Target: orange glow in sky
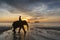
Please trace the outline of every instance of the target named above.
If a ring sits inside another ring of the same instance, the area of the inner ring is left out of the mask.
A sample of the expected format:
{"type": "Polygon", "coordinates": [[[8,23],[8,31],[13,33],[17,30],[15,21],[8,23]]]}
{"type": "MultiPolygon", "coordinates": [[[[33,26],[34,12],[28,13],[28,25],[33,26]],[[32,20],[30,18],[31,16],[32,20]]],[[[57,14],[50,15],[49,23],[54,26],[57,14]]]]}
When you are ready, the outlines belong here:
{"type": "MultiPolygon", "coordinates": [[[[32,17],[28,15],[26,16],[27,15],[22,15],[22,20],[25,20],[29,22],[33,22],[37,21],[42,22],[60,22],[60,21],[59,17],[54,17],[52,16],[47,18],[39,19],[33,19],[33,17],[32,17]],[[32,19],[31,19],[31,18],[32,18],[32,19]]],[[[9,16],[11,15],[6,16],[8,15],[0,17],[0,22],[12,22],[20,19],[19,18],[20,15],[18,14],[19,15],[15,15],[9,16]]]]}
{"type": "MultiPolygon", "coordinates": [[[[0,20],[0,22],[6,22],[4,21],[9,22],[9,21],[12,22],[20,19],[19,18],[19,17],[1,17],[0,20]]],[[[22,20],[24,20],[28,21],[28,18],[24,17],[22,17],[22,20]]]]}

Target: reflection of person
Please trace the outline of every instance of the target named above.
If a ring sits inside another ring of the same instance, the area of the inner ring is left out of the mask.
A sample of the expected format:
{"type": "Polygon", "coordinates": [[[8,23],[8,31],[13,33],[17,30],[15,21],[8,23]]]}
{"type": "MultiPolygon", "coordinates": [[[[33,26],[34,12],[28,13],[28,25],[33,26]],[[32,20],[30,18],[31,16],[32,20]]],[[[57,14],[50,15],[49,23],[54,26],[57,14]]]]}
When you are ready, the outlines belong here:
{"type": "Polygon", "coordinates": [[[25,34],[26,32],[24,28],[24,25],[22,24],[22,20],[20,15],[19,18],[19,24],[20,22],[19,28],[19,32],[17,33],[20,33],[20,31],[22,28],[25,34]]]}

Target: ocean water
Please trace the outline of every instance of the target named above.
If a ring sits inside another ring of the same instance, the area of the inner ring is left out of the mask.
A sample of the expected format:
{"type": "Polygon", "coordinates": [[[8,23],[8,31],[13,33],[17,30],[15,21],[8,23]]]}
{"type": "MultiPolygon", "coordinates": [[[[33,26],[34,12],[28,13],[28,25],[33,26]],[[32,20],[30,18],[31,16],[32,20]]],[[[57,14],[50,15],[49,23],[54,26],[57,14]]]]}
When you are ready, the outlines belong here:
{"type": "Polygon", "coordinates": [[[8,26],[6,27],[11,26],[12,26],[12,23],[0,23],[0,26],[8,26]]]}
{"type": "MultiPolygon", "coordinates": [[[[27,23],[31,26],[46,26],[44,27],[51,26],[60,26],[60,23],[27,23]]],[[[12,23],[0,23],[0,26],[12,26],[12,23]]]]}
{"type": "MultiPolygon", "coordinates": [[[[20,34],[13,35],[12,32],[13,34],[12,30],[5,31],[3,34],[0,34],[0,40],[60,40],[60,30],[58,30],[52,29],[56,27],[57,28],[55,29],[60,28],[60,23],[28,23],[30,28],[30,31],[26,33],[29,35],[24,36],[24,37],[23,39],[23,34],[19,35],[20,34]],[[51,27],[51,29],[45,29],[48,28],[49,27],[51,27]],[[43,29],[39,28],[42,27],[44,28],[43,29]],[[46,27],[47,28],[45,28],[43,27],[46,27]],[[38,28],[37,29],[37,27],[38,27],[38,28]]],[[[11,26],[12,26],[12,23],[0,23],[0,26],[8,26],[6,27],[11,26]]]]}

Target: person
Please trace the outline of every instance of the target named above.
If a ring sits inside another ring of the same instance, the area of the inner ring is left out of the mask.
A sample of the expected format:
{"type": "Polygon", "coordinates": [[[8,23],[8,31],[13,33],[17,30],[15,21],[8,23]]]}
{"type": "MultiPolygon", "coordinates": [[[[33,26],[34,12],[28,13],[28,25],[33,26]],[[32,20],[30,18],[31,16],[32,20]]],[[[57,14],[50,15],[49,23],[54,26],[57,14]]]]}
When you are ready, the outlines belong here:
{"type": "Polygon", "coordinates": [[[19,21],[22,21],[21,16],[19,16],[19,21]]]}
{"type": "Polygon", "coordinates": [[[22,28],[25,34],[26,32],[24,26],[22,22],[21,16],[19,16],[19,22],[20,26],[19,24],[19,29],[18,33],[20,33],[20,31],[22,28]]]}

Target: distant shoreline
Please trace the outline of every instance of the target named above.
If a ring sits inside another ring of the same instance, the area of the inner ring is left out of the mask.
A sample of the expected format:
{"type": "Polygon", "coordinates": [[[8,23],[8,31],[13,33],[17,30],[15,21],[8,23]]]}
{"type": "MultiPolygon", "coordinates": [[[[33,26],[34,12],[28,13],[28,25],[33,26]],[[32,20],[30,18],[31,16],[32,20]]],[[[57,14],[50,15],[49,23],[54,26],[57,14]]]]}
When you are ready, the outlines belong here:
{"type": "Polygon", "coordinates": [[[36,27],[34,28],[41,29],[45,29],[48,30],[46,29],[53,30],[59,30],[60,32],[60,26],[58,27],[36,27]]]}
{"type": "MultiPolygon", "coordinates": [[[[60,23],[60,22],[27,22],[30,23],[60,23]]],[[[0,22],[1,23],[13,23],[15,21],[11,22],[0,22]]]]}

